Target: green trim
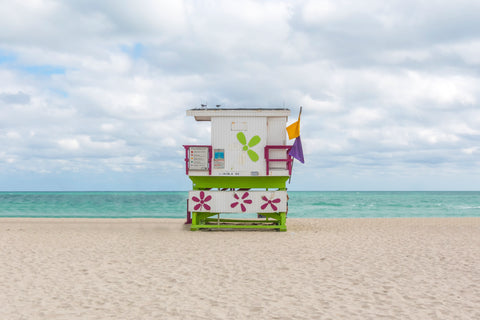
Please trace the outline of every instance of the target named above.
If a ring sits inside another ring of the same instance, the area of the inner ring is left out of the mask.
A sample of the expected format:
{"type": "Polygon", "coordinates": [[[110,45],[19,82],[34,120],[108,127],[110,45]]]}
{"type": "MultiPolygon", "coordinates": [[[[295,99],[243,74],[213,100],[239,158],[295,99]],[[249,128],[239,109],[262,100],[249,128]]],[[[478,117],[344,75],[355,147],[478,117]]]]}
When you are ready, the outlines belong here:
{"type": "Polygon", "coordinates": [[[189,176],[193,183],[193,190],[197,190],[213,188],[277,188],[282,190],[286,190],[286,183],[289,178],[288,176],[189,176]]]}
{"type": "Polygon", "coordinates": [[[193,231],[197,231],[200,229],[279,229],[279,231],[286,231],[286,229],[282,230],[279,226],[275,225],[261,225],[263,226],[257,225],[219,225],[211,224],[209,225],[197,225],[195,229],[194,230],[193,225],[191,229],[193,231]]]}
{"type": "Polygon", "coordinates": [[[209,222],[217,222],[217,221],[221,222],[240,223],[263,223],[267,222],[272,223],[276,223],[276,221],[262,220],[257,219],[253,220],[241,219],[228,219],[220,218],[222,219],[211,218],[207,218],[206,221],[209,222]]]}
{"type": "Polygon", "coordinates": [[[202,212],[192,212],[192,219],[191,230],[196,231],[200,229],[277,229],[280,231],[286,231],[286,212],[268,213],[261,213],[266,219],[249,220],[247,219],[244,220],[240,219],[229,219],[219,218],[220,213],[202,212]],[[218,218],[210,218],[214,216],[218,218]]]}

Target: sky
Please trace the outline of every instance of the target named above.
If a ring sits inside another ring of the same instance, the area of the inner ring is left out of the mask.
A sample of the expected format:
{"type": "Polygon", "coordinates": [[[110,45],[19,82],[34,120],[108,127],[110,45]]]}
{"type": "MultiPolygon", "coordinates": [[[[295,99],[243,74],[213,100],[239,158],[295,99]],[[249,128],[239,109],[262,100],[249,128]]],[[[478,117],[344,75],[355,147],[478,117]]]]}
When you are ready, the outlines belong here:
{"type": "Polygon", "coordinates": [[[150,191],[189,190],[192,184],[185,174],[183,144],[210,144],[209,123],[201,123],[186,115],[186,109],[220,104],[225,108],[291,108],[290,124],[303,106],[301,132],[306,164],[296,162],[289,190],[480,190],[480,1],[409,1],[342,1],[202,1],[106,0],[102,1],[0,0],[0,191],[25,191],[140,190],[150,191]]]}

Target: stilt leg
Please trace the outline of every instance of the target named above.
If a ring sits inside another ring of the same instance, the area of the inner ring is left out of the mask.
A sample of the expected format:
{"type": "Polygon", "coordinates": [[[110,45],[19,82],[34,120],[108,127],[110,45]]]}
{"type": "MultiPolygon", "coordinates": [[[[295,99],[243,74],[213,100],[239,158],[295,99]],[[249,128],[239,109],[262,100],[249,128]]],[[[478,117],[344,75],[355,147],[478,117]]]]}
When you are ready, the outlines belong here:
{"type": "Polygon", "coordinates": [[[280,227],[279,231],[285,232],[286,230],[287,232],[286,225],[286,212],[281,212],[280,215],[280,227]]]}
{"type": "Polygon", "coordinates": [[[194,231],[195,231],[199,230],[197,226],[198,224],[198,219],[197,215],[198,213],[196,212],[192,212],[192,218],[191,229],[189,230],[194,231]]]}

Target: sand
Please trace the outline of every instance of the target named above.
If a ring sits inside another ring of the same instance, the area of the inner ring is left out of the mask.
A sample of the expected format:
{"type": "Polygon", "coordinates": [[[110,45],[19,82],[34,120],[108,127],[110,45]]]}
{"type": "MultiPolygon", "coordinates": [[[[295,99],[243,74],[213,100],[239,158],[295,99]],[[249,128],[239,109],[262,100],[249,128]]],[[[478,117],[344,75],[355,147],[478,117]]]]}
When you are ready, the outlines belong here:
{"type": "Polygon", "coordinates": [[[480,319],[480,218],[370,219],[287,219],[288,232],[260,231],[188,231],[181,220],[169,219],[19,219],[2,218],[0,224],[0,319],[423,319],[480,319]]]}

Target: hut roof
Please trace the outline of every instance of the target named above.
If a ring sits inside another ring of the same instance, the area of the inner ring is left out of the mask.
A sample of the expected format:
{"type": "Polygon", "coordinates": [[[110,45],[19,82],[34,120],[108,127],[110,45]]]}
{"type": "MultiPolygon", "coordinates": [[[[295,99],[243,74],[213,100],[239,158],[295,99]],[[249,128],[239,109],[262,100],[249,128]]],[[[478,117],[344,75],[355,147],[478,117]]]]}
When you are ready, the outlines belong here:
{"type": "Polygon", "coordinates": [[[211,121],[211,117],[226,117],[224,116],[233,117],[288,117],[290,114],[290,109],[282,108],[214,108],[195,108],[193,109],[187,110],[187,116],[194,116],[196,121],[211,121]]]}

